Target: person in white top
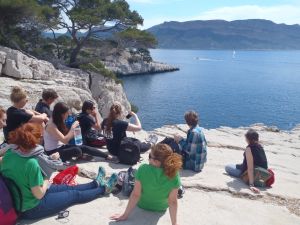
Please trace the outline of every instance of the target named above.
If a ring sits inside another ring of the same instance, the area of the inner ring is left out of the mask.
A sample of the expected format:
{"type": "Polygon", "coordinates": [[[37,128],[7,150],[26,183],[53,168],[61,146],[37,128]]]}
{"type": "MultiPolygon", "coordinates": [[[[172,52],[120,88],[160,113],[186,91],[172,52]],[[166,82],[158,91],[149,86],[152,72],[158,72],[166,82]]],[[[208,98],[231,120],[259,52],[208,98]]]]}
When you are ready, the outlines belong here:
{"type": "Polygon", "coordinates": [[[73,157],[81,157],[83,153],[90,155],[104,158],[108,160],[113,160],[114,158],[106,153],[102,152],[96,148],[84,145],[74,145],[68,144],[71,139],[74,138],[74,129],[79,126],[79,122],[75,121],[72,125],[70,129],[68,129],[64,121],[66,120],[69,114],[69,108],[66,104],[62,102],[58,102],[54,107],[53,111],[52,116],[45,128],[44,137],[44,142],[46,153],[49,155],[58,152],[63,162],[71,159],[73,157]]]}

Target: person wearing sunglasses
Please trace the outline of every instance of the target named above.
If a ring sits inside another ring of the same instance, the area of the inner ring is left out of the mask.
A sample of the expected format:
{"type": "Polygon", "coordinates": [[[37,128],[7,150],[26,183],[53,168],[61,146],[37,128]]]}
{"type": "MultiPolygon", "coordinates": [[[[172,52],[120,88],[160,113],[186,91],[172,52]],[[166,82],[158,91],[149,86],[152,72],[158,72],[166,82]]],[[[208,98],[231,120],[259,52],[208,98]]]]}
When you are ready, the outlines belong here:
{"type": "Polygon", "coordinates": [[[11,91],[10,99],[13,104],[12,106],[7,109],[7,126],[3,129],[5,141],[9,143],[8,137],[9,133],[19,127],[23,124],[29,122],[40,124],[46,123],[48,120],[47,114],[43,113],[41,114],[37,112],[32,110],[28,110],[24,109],[24,108],[28,101],[28,97],[26,92],[23,88],[16,86],[12,88],[12,93],[11,91]]]}
{"type": "Polygon", "coordinates": [[[177,220],[177,199],[178,189],[181,183],[178,172],[182,165],[182,160],[180,155],[173,152],[169,145],[163,144],[158,144],[153,146],[149,155],[149,164],[142,164],[138,169],[135,175],[135,183],[134,188],[131,194],[126,208],[123,214],[116,214],[110,217],[111,220],[120,221],[127,220],[130,214],[137,204],[141,208],[146,210],[160,212],[164,212],[168,207],[172,224],[173,225],[178,225],[177,220]]]}
{"type": "Polygon", "coordinates": [[[83,144],[94,147],[101,147],[105,144],[105,140],[104,136],[100,134],[101,128],[101,118],[96,106],[94,102],[90,100],[88,100],[83,103],[82,107],[82,111],[78,116],[77,118],[79,122],[81,129],[83,141],[83,144]]]}

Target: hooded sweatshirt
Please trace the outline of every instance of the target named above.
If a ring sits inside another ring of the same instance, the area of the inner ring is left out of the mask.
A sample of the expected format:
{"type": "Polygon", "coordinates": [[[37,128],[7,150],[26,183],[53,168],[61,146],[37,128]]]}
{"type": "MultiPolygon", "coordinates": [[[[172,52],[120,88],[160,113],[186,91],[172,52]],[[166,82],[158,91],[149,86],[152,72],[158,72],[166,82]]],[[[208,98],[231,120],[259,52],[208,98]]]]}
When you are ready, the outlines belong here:
{"type": "Polygon", "coordinates": [[[57,171],[58,170],[63,170],[67,168],[67,166],[60,160],[62,159],[55,160],[53,159],[49,156],[44,153],[44,147],[40,145],[38,145],[33,149],[29,152],[25,153],[21,151],[20,150],[17,145],[11,144],[9,146],[11,150],[17,154],[22,157],[33,157],[37,159],[42,172],[45,177],[50,178],[53,172],[57,171]]]}

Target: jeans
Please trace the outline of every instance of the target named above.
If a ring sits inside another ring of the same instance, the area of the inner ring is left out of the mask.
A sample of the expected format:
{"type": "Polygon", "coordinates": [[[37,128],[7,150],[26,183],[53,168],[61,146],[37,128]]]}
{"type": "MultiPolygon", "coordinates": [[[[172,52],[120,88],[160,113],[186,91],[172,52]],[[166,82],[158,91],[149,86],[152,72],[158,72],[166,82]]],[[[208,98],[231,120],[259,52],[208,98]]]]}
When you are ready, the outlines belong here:
{"type": "Polygon", "coordinates": [[[227,165],[225,167],[225,171],[231,176],[239,178],[241,176],[242,172],[242,171],[236,168],[236,165],[232,164],[227,165]]]}
{"type": "Polygon", "coordinates": [[[93,200],[97,198],[105,193],[105,186],[98,186],[97,182],[94,181],[86,184],[82,184],[74,186],[60,185],[51,185],[47,191],[44,197],[41,199],[39,204],[35,207],[22,213],[22,218],[27,219],[36,219],[53,215],[73,205],[78,204],[85,203],[93,200]]]}
{"type": "Polygon", "coordinates": [[[68,145],[64,145],[56,149],[49,151],[47,151],[47,154],[50,155],[54,153],[59,152],[62,161],[66,161],[71,159],[73,157],[80,157],[82,154],[83,153],[94,156],[106,158],[108,157],[108,154],[102,152],[96,148],[84,145],[77,145],[79,146],[74,145],[66,144],[68,145]]]}

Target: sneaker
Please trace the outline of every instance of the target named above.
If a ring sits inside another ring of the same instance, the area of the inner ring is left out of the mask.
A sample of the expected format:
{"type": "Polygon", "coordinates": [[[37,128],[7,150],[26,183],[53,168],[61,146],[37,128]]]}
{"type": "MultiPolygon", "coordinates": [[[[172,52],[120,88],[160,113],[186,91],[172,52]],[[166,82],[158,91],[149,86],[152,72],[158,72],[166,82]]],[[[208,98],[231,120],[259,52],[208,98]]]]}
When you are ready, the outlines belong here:
{"type": "Polygon", "coordinates": [[[105,187],[105,193],[107,194],[111,193],[113,189],[116,185],[118,180],[118,175],[115,173],[113,173],[107,181],[105,185],[106,189],[105,187]]]}
{"type": "Polygon", "coordinates": [[[105,186],[106,183],[105,180],[106,173],[104,168],[100,166],[99,165],[98,174],[95,180],[96,180],[100,187],[101,186],[105,186]]]}
{"type": "Polygon", "coordinates": [[[183,195],[185,192],[185,190],[182,185],[181,185],[178,190],[177,198],[179,199],[183,197],[183,195]]]}

